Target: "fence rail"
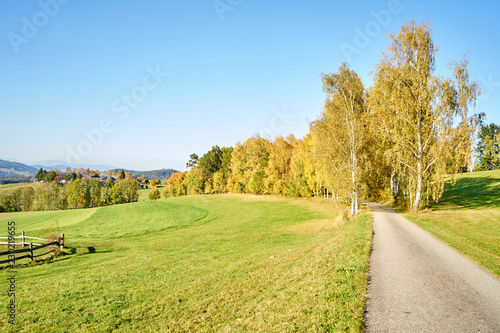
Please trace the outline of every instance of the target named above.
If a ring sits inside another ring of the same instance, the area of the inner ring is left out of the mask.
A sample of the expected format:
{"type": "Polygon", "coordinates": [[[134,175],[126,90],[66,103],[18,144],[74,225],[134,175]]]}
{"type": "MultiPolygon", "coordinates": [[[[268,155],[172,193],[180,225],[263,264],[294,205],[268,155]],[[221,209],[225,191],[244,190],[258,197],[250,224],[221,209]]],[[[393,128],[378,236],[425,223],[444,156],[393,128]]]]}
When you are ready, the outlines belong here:
{"type": "Polygon", "coordinates": [[[54,252],[59,249],[63,249],[64,245],[64,234],[57,238],[57,240],[52,240],[34,237],[26,236],[24,231],[22,231],[22,235],[14,237],[0,237],[0,239],[6,239],[10,240],[14,239],[14,242],[0,242],[0,245],[8,245],[9,251],[0,252],[0,257],[8,255],[10,259],[4,260],[0,260],[0,264],[8,263],[17,261],[23,259],[29,258],[31,263],[34,258],[46,255],[50,253],[54,252]],[[35,255],[34,252],[36,251],[51,246],[56,247],[47,252],[35,255]],[[47,242],[42,244],[30,242],[26,242],[27,239],[41,240],[47,242]],[[21,256],[16,255],[20,253],[29,253],[21,256]],[[20,239],[20,242],[15,242],[16,239],[20,239]],[[29,248],[25,248],[26,245],[29,248]],[[21,247],[20,249],[17,247],[21,247]]]}

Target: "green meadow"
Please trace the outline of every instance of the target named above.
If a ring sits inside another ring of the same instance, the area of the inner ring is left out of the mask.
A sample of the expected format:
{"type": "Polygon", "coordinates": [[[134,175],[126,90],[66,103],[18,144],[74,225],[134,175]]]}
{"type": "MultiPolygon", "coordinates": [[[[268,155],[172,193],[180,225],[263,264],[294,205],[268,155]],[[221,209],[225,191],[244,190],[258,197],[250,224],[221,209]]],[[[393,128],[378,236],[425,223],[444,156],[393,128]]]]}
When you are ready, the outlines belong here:
{"type": "Polygon", "coordinates": [[[445,186],[444,194],[440,202],[431,204],[431,209],[425,210],[419,213],[406,214],[412,221],[435,236],[499,277],[500,277],[500,170],[462,174],[458,176],[454,187],[448,180],[445,186]]]}
{"type": "MultiPolygon", "coordinates": [[[[196,332],[227,331],[343,331],[358,332],[364,329],[363,317],[372,231],[370,214],[364,212],[354,221],[344,222],[338,207],[331,202],[319,199],[294,199],[245,195],[214,195],[210,196],[192,196],[80,210],[1,214],[0,218],[1,234],[7,234],[7,221],[15,220],[18,234],[23,230],[29,235],[45,237],[65,233],[67,245],[60,255],[37,260],[33,265],[26,260],[18,262],[16,277],[16,326],[7,323],[6,305],[9,300],[6,292],[0,293],[0,301],[5,314],[0,316],[0,331],[39,332],[157,332],[190,331],[196,332]]],[[[6,280],[8,273],[5,266],[1,271],[4,291],[8,288],[6,280]]]]}

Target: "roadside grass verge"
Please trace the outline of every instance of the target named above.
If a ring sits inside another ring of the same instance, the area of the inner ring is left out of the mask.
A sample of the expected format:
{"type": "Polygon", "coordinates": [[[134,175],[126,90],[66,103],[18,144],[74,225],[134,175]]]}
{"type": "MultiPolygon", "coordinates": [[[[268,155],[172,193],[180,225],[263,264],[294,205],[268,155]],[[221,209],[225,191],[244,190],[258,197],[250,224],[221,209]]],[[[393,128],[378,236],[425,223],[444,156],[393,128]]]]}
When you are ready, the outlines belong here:
{"type": "Polygon", "coordinates": [[[500,170],[469,173],[458,176],[455,186],[447,182],[442,200],[438,203],[432,203],[431,208],[418,213],[408,213],[404,215],[418,225],[494,274],[500,278],[500,170]]]}
{"type": "MultiPolygon", "coordinates": [[[[17,229],[40,233],[55,226],[55,220],[66,235],[68,247],[60,257],[35,264],[20,265],[17,272],[16,299],[18,303],[16,331],[25,332],[69,331],[74,332],[138,331],[142,332],[207,331],[339,331],[359,332],[363,330],[363,318],[372,232],[370,213],[363,213],[355,221],[343,222],[338,208],[328,201],[308,199],[293,199],[239,195],[213,195],[165,199],[68,212],[38,212],[27,214],[0,216],[0,225],[7,231],[6,220],[15,219],[17,229]]],[[[7,314],[0,316],[0,331],[8,331],[7,314]]],[[[2,308],[9,301],[5,292],[0,297],[2,308]]],[[[2,280],[7,276],[6,270],[1,270],[2,280]]]]}

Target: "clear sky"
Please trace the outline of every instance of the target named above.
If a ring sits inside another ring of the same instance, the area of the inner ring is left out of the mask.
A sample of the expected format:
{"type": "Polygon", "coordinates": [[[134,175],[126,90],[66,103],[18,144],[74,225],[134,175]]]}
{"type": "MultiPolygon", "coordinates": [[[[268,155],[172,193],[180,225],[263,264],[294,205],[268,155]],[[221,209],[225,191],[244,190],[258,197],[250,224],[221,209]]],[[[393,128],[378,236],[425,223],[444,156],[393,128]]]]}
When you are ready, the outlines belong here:
{"type": "Polygon", "coordinates": [[[470,76],[481,83],[483,94],[473,112],[486,112],[488,122],[500,123],[500,57],[500,3],[496,1],[346,1],[182,0],[104,1],[51,0],[31,1],[6,0],[0,2],[0,92],[0,158],[28,163],[44,160],[68,160],[85,164],[105,164],[136,170],[171,168],[183,170],[190,153],[203,154],[214,145],[231,146],[257,133],[266,137],[292,133],[300,138],[307,133],[309,123],[321,113],[325,97],[321,87],[321,73],[335,72],[345,60],[361,75],[366,86],[371,85],[370,73],[388,42],[387,34],[412,19],[419,22],[428,17],[434,30],[434,41],[439,48],[437,59],[437,75],[451,76],[446,66],[449,61],[458,60],[469,49],[470,76]]]}

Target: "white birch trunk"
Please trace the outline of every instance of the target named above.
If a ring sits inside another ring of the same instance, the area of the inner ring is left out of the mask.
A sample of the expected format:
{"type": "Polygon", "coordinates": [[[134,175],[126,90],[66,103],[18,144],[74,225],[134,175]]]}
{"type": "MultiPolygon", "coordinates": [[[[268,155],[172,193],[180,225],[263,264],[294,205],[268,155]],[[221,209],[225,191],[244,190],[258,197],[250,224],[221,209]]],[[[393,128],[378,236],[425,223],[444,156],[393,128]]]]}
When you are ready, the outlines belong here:
{"type": "Polygon", "coordinates": [[[419,132],[417,140],[418,147],[417,164],[417,181],[416,188],[415,197],[413,205],[413,210],[416,211],[418,210],[420,204],[422,187],[422,152],[421,137],[419,132]]]}
{"type": "Polygon", "coordinates": [[[353,216],[357,213],[358,209],[358,195],[356,187],[356,171],[357,163],[356,154],[352,152],[352,157],[353,161],[352,166],[352,193],[351,212],[351,216],[353,216]]]}

